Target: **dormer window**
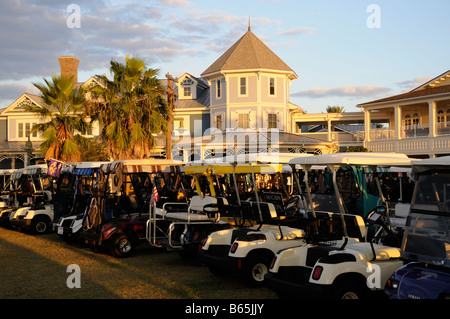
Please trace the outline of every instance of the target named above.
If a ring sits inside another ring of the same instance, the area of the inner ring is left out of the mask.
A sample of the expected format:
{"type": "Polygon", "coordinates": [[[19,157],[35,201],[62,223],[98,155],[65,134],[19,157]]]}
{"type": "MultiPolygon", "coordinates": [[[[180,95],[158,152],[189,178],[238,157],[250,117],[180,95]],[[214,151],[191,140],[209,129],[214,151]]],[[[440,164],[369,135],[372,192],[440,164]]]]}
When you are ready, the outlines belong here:
{"type": "Polygon", "coordinates": [[[190,86],[182,88],[184,89],[184,96],[186,97],[190,97],[191,95],[191,87],[190,86]]]}
{"type": "Polygon", "coordinates": [[[190,97],[196,98],[194,97],[193,96],[193,91],[192,91],[195,84],[195,83],[192,79],[188,78],[185,78],[181,83],[181,85],[183,89],[183,97],[191,98],[190,97]]]}

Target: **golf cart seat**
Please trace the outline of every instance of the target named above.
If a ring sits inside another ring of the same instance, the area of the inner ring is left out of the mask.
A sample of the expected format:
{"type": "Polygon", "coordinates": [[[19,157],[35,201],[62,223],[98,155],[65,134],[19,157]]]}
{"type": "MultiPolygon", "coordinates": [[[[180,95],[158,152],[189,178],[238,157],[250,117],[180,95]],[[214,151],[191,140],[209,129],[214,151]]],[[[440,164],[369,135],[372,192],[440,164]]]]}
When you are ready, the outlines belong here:
{"type": "Polygon", "coordinates": [[[259,206],[257,202],[252,202],[251,204],[253,211],[254,217],[255,215],[258,222],[258,223],[262,223],[267,224],[272,222],[278,215],[274,204],[273,203],[261,202],[260,201],[259,206]],[[259,208],[261,212],[261,216],[260,218],[259,212],[259,208]]]}
{"type": "Polygon", "coordinates": [[[296,228],[293,228],[285,226],[283,227],[281,232],[280,233],[280,229],[281,228],[276,225],[266,225],[268,224],[261,226],[261,230],[273,233],[276,239],[279,240],[290,240],[298,238],[303,238],[306,236],[306,232],[304,230],[296,228]]]}
{"type": "MultiPolygon", "coordinates": [[[[208,214],[204,214],[203,210],[206,205],[217,204],[218,201],[216,197],[206,196],[193,196],[190,202],[188,210],[184,212],[167,212],[163,215],[166,219],[170,219],[195,222],[196,221],[210,221],[210,217],[208,214]]],[[[227,199],[223,199],[224,203],[227,199]]]]}
{"type": "Polygon", "coordinates": [[[354,250],[359,252],[362,258],[367,260],[371,260],[375,258],[380,261],[383,260],[397,259],[401,257],[401,252],[399,248],[381,245],[377,244],[373,244],[373,251],[371,244],[368,242],[363,243],[359,242],[360,243],[348,244],[345,249],[354,250]],[[374,255],[375,250],[375,257],[374,255]]]}

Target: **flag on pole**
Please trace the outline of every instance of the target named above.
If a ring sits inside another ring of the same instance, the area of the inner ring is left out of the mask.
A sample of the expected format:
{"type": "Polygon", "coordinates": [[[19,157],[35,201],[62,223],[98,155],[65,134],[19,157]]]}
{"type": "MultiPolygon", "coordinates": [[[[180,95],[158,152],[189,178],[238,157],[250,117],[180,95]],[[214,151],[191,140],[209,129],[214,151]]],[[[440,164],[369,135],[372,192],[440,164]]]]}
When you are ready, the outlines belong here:
{"type": "Polygon", "coordinates": [[[47,172],[48,175],[54,177],[59,177],[61,169],[64,163],[60,161],[53,159],[49,159],[51,160],[47,162],[48,167],[47,172]]]}
{"type": "Polygon", "coordinates": [[[150,206],[154,206],[157,201],[159,200],[159,196],[156,186],[154,186],[150,201],[150,206]]]}

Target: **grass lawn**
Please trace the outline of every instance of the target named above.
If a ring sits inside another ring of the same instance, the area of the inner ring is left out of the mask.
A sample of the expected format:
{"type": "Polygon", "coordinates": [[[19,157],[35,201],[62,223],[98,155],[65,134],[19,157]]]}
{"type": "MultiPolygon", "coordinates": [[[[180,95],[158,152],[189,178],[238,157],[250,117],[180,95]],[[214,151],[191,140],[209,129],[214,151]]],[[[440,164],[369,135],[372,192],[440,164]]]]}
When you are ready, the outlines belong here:
{"type": "Polygon", "coordinates": [[[3,228],[0,228],[0,299],[144,299],[272,299],[277,297],[273,292],[265,288],[250,288],[231,276],[218,277],[209,272],[206,266],[182,259],[177,252],[171,252],[152,247],[145,243],[138,247],[134,256],[124,259],[119,259],[106,254],[96,254],[88,248],[67,244],[54,233],[43,235],[33,235],[3,228]],[[81,288],[68,288],[66,281],[71,274],[66,268],[73,263],[80,266],[81,288]]]}

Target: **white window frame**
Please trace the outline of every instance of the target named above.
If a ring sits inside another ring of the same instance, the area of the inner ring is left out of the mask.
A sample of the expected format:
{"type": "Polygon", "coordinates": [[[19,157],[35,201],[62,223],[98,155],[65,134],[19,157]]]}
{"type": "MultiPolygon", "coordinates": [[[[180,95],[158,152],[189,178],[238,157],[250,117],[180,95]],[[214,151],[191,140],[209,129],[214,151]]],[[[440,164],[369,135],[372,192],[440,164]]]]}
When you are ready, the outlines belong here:
{"type": "Polygon", "coordinates": [[[216,99],[221,99],[222,97],[222,83],[221,79],[217,79],[216,82],[216,99]]]}
{"type": "Polygon", "coordinates": [[[244,77],[239,77],[238,84],[238,96],[243,97],[247,97],[248,95],[248,77],[242,76],[244,77]],[[243,87],[241,82],[244,78],[245,82],[245,87],[244,85],[245,90],[245,93],[242,93],[242,89],[243,87]]]}
{"type": "Polygon", "coordinates": [[[183,96],[186,97],[192,97],[192,90],[191,86],[184,86],[183,89],[183,96]],[[187,90],[189,94],[185,94],[187,93],[187,90]]]}
{"type": "Polygon", "coordinates": [[[267,124],[268,129],[270,129],[274,128],[274,129],[278,128],[278,117],[277,113],[268,113],[267,121],[268,125],[267,124]],[[275,119],[272,118],[275,117],[275,119]],[[271,126],[274,125],[276,126],[271,126]]]}
{"type": "MultiPolygon", "coordinates": [[[[24,140],[28,139],[28,133],[30,133],[33,126],[37,124],[36,122],[23,121],[19,121],[18,123],[17,121],[16,135],[17,139],[21,139],[24,140]],[[28,125],[28,130],[27,128],[28,125]]],[[[37,130],[30,135],[30,139],[35,139],[39,138],[37,130]]]]}
{"type": "Polygon", "coordinates": [[[237,126],[238,128],[247,129],[250,127],[249,122],[250,118],[249,113],[238,113],[237,126]],[[242,115],[242,119],[241,117],[242,115]]]}
{"type": "Polygon", "coordinates": [[[222,114],[219,114],[215,116],[215,127],[218,129],[222,130],[223,128],[223,119],[222,114]]]}
{"type": "Polygon", "coordinates": [[[268,84],[268,95],[272,97],[276,97],[277,93],[276,86],[276,78],[274,77],[269,77],[268,84]],[[271,87],[272,89],[271,82],[273,79],[273,94],[271,94],[271,87]]]}

